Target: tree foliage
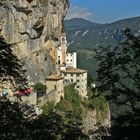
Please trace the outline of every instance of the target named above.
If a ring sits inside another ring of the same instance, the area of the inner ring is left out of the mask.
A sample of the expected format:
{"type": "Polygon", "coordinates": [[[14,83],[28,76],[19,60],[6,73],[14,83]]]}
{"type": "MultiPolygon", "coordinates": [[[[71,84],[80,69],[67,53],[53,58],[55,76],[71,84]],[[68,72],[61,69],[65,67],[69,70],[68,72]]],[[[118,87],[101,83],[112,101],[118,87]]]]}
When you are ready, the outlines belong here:
{"type": "Polygon", "coordinates": [[[94,79],[92,75],[88,73],[87,80],[87,85],[90,89],[91,87],[92,83],[93,85],[94,79]]]}
{"type": "Polygon", "coordinates": [[[86,140],[88,137],[83,133],[82,120],[77,116],[74,113],[70,112],[67,113],[66,116],[62,116],[55,112],[52,112],[47,115],[37,115],[35,112],[35,108],[26,104],[21,104],[17,102],[11,102],[7,99],[3,98],[0,98],[0,139],[3,140],[47,140],[45,139],[54,140],[67,140],[71,139],[76,140],[80,139],[81,140],[86,140]]]}
{"type": "Polygon", "coordinates": [[[3,38],[1,36],[0,38],[0,78],[1,82],[9,80],[9,81],[14,84],[13,85],[17,85],[21,88],[25,87],[25,85],[27,85],[26,75],[25,74],[26,70],[23,69],[23,65],[22,64],[16,55],[13,53],[12,46],[11,44],[7,44],[3,38]],[[15,81],[15,84],[14,83],[15,81]]]}
{"type": "Polygon", "coordinates": [[[65,112],[69,111],[73,111],[72,103],[67,100],[63,99],[58,103],[57,102],[56,109],[59,111],[65,112]]]}
{"type": "Polygon", "coordinates": [[[72,84],[65,87],[65,100],[66,100],[70,103],[72,107],[72,111],[78,115],[80,115],[82,112],[82,106],[81,108],[82,104],[82,101],[80,95],[79,95],[77,90],[74,89],[75,85],[76,84],[72,84]]]}
{"type": "Polygon", "coordinates": [[[53,113],[53,111],[55,107],[55,102],[53,101],[49,101],[51,102],[46,102],[48,103],[42,106],[44,116],[45,115],[49,115],[52,111],[53,113]]]}
{"type": "Polygon", "coordinates": [[[45,85],[41,83],[36,83],[34,86],[34,90],[37,92],[38,96],[42,96],[42,95],[46,94],[46,85],[45,85]]]}
{"type": "Polygon", "coordinates": [[[140,124],[137,122],[140,122],[140,68],[140,38],[133,36],[127,28],[124,32],[124,34],[126,38],[126,40],[121,42],[118,46],[114,47],[107,47],[105,48],[101,47],[100,51],[97,51],[97,55],[96,58],[100,63],[99,62],[98,77],[98,90],[104,92],[105,92],[106,97],[110,102],[111,112],[113,125],[112,128],[112,134],[114,137],[114,139],[123,139],[138,140],[140,136],[140,132],[138,128],[140,127],[140,124]]]}

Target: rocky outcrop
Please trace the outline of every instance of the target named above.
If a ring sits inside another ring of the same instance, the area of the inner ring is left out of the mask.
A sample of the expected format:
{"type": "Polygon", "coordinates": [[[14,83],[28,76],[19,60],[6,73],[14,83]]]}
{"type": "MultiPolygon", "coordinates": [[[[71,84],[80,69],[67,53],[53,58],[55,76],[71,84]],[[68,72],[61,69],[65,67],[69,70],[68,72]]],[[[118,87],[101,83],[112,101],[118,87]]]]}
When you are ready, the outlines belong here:
{"type": "Polygon", "coordinates": [[[108,104],[106,110],[102,110],[98,111],[95,109],[96,110],[90,109],[86,109],[85,111],[85,115],[83,117],[84,128],[84,132],[89,135],[91,140],[95,139],[99,139],[100,140],[102,136],[108,136],[109,134],[109,130],[111,126],[110,114],[110,110],[108,106],[108,104]]]}
{"type": "Polygon", "coordinates": [[[68,6],[68,0],[1,0],[0,3],[0,35],[3,36],[7,43],[14,44],[13,46],[14,52],[18,55],[19,59],[23,62],[25,67],[27,70],[27,76],[30,82],[44,81],[45,77],[53,73],[55,73],[55,64],[53,63],[49,54],[44,48],[44,45],[47,40],[51,37],[55,42],[55,40],[59,40],[59,38],[61,34],[64,30],[63,24],[63,20],[66,14],[68,6]]]}

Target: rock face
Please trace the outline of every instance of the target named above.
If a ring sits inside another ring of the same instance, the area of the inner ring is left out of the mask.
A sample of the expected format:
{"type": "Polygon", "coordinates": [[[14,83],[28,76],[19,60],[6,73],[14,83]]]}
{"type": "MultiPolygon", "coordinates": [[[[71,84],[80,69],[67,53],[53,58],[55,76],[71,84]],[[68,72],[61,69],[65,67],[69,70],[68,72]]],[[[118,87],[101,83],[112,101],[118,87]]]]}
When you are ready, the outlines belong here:
{"type": "Polygon", "coordinates": [[[108,136],[109,134],[109,130],[111,126],[110,111],[109,106],[107,106],[107,110],[105,111],[101,110],[97,112],[96,110],[86,110],[85,116],[83,118],[84,128],[84,132],[89,135],[91,140],[99,138],[97,139],[101,139],[102,136],[108,136]]]}
{"type": "Polygon", "coordinates": [[[51,75],[49,74],[55,73],[55,64],[53,63],[49,54],[44,48],[44,45],[46,41],[50,38],[54,40],[59,40],[59,38],[61,34],[64,30],[63,24],[63,20],[66,14],[68,7],[68,0],[1,0],[0,3],[0,35],[3,36],[7,43],[14,44],[13,46],[14,52],[18,55],[19,59],[23,62],[25,67],[27,70],[27,75],[30,82],[44,81],[46,76],[51,75]]]}

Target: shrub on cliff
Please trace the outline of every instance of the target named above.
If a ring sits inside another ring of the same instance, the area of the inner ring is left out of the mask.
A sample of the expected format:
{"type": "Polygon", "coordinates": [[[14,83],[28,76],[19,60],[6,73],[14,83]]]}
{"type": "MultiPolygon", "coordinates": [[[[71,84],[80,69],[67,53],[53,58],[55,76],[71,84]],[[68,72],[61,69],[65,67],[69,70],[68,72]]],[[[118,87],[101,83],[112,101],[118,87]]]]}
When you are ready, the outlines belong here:
{"type": "Polygon", "coordinates": [[[46,94],[46,85],[45,85],[41,83],[36,83],[34,86],[34,90],[37,92],[38,96],[42,96],[42,95],[46,94]]]}

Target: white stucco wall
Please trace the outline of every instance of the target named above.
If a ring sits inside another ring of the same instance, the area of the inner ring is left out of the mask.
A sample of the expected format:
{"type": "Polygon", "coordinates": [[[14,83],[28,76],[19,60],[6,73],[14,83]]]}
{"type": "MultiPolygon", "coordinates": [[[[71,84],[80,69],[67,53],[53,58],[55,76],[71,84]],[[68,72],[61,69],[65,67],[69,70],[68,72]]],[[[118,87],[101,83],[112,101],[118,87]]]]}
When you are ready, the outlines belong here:
{"type": "Polygon", "coordinates": [[[64,78],[64,84],[66,85],[71,83],[75,83],[76,85],[75,84],[75,89],[78,90],[79,94],[83,97],[85,97],[87,94],[87,72],[79,74],[78,74],[64,73],[66,74],[62,73],[62,75],[64,78]]]}
{"type": "Polygon", "coordinates": [[[66,60],[66,66],[69,67],[77,68],[77,53],[75,52],[71,53],[67,53],[66,60]]]}

